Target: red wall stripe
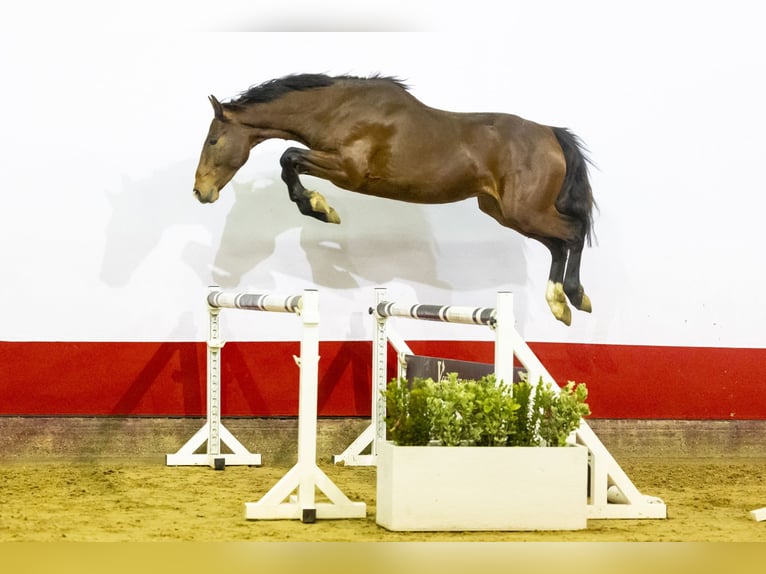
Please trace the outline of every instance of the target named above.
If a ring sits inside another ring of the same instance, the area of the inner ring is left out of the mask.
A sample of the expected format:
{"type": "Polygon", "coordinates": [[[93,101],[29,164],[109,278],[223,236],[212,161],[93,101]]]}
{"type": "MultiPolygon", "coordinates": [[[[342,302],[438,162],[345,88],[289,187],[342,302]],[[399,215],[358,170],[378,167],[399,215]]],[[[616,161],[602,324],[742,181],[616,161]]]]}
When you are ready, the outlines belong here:
{"type": "MultiPolygon", "coordinates": [[[[205,413],[206,356],[204,343],[102,342],[0,342],[0,415],[110,415],[197,416],[205,413]]],[[[530,345],[559,384],[571,380],[588,383],[593,418],[668,419],[766,419],[766,384],[763,379],[766,349],[674,347],[540,343],[530,345]]],[[[224,416],[296,416],[298,396],[298,369],[292,357],[300,352],[298,342],[228,342],[222,352],[222,405],[224,416]]],[[[369,416],[371,343],[367,341],[321,341],[320,346],[319,416],[369,416]]],[[[494,346],[492,342],[414,341],[409,344],[418,354],[492,363],[494,346]]],[[[395,373],[395,356],[389,354],[389,374],[395,373]]]]}

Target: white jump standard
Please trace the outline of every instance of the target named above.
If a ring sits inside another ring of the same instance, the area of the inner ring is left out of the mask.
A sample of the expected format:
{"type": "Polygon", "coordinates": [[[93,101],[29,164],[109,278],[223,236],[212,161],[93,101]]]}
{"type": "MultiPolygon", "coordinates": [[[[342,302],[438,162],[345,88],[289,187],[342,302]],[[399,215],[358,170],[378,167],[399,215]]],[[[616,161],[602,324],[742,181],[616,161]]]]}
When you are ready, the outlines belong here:
{"type": "Polygon", "coordinates": [[[266,294],[220,292],[217,287],[211,287],[207,297],[210,314],[210,336],[208,342],[208,419],[204,426],[174,455],[167,455],[167,465],[209,465],[222,470],[226,464],[260,465],[260,455],[249,453],[220,422],[220,350],[224,344],[220,337],[218,317],[221,308],[290,313],[300,317],[303,322],[299,357],[294,357],[299,369],[299,404],[298,463],[280,479],[277,484],[258,501],[245,503],[245,518],[250,519],[268,519],[297,518],[305,522],[313,522],[318,518],[364,518],[366,514],[366,503],[350,501],[316,465],[317,388],[318,384],[318,334],[319,318],[318,295],[316,290],[305,290],[302,295],[283,297],[266,294]],[[331,502],[315,503],[315,488],[319,488],[331,502]],[[193,454],[205,441],[209,442],[207,454],[193,454]],[[220,452],[221,440],[235,453],[226,455],[220,452]]]}
{"type": "MultiPolygon", "coordinates": [[[[534,354],[515,328],[512,292],[497,293],[497,305],[495,309],[424,305],[404,305],[385,301],[386,289],[376,289],[375,305],[371,310],[375,320],[373,348],[372,399],[372,423],[342,454],[335,457],[335,461],[353,465],[376,465],[377,441],[385,441],[385,399],[383,395],[387,384],[387,353],[389,341],[399,356],[399,376],[403,376],[403,355],[414,355],[406,343],[387,327],[387,318],[400,318],[486,325],[495,332],[495,375],[497,379],[508,382],[513,380],[514,355],[527,372],[528,381],[535,386],[540,379],[553,383],[553,389],[558,390],[559,386],[534,354]],[[370,455],[360,454],[369,445],[370,455]]],[[[574,434],[573,441],[587,447],[589,460],[589,492],[587,514],[588,519],[626,519],[649,518],[663,519],[667,517],[666,505],[662,500],[641,494],[585,421],[581,420],[579,428],[574,434]]]]}
{"type": "MultiPolygon", "coordinates": [[[[316,464],[316,443],[319,354],[318,350],[319,306],[317,290],[305,290],[302,296],[284,300],[284,309],[293,311],[300,316],[303,326],[300,347],[300,357],[295,359],[300,369],[299,384],[299,417],[297,462],[259,501],[245,503],[245,519],[298,519],[309,524],[319,518],[364,518],[366,514],[366,504],[362,502],[351,502],[316,464]],[[315,499],[316,487],[325,494],[329,501],[317,503],[315,499]]],[[[257,303],[263,310],[276,311],[281,305],[271,307],[268,300],[264,299],[257,303]]],[[[240,305],[247,304],[241,295],[236,301],[240,305]]]]}
{"type": "Polygon", "coordinates": [[[278,298],[268,295],[244,294],[233,294],[220,292],[217,286],[210,286],[207,298],[209,317],[209,334],[207,342],[207,416],[205,424],[174,454],[166,454],[166,465],[171,466],[208,466],[222,471],[226,465],[237,465],[260,466],[262,455],[249,452],[221,422],[221,349],[225,343],[220,336],[219,314],[221,308],[244,309],[267,311],[295,312],[300,297],[278,298]],[[221,442],[230,448],[231,453],[221,453],[221,442]],[[207,448],[205,453],[196,453],[206,442],[207,448]]]}

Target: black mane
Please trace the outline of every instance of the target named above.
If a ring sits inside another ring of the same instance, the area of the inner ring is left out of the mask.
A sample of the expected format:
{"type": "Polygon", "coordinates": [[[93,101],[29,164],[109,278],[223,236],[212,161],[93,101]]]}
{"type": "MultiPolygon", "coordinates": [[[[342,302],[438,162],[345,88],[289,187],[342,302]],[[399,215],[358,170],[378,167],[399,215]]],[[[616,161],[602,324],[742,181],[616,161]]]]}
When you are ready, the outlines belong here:
{"type": "Polygon", "coordinates": [[[234,105],[243,105],[263,103],[273,101],[288,93],[295,91],[302,91],[330,86],[340,80],[357,80],[361,81],[372,80],[381,80],[391,82],[407,90],[407,86],[397,78],[377,75],[367,77],[345,76],[330,76],[323,74],[295,74],[272,80],[250,87],[228,103],[234,105]]]}

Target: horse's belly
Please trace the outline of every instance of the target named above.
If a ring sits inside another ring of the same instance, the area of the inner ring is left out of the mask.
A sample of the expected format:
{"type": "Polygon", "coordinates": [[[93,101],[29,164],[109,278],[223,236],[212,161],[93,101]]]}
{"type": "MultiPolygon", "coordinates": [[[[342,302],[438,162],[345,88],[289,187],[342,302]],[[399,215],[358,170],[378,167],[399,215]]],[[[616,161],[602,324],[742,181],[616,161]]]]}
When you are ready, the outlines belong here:
{"type": "Polygon", "coordinates": [[[456,202],[477,195],[472,186],[462,186],[456,187],[435,185],[431,182],[423,182],[411,181],[405,182],[380,178],[366,178],[356,191],[368,195],[413,203],[430,204],[436,204],[456,202]]]}

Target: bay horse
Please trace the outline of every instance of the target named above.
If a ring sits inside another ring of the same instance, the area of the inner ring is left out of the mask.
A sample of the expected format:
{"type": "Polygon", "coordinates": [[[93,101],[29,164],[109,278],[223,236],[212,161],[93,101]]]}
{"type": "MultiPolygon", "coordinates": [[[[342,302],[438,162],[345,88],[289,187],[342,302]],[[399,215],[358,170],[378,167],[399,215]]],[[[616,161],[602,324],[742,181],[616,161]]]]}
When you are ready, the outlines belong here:
{"type": "Polygon", "coordinates": [[[363,194],[421,204],[441,204],[477,197],[479,209],[502,224],[542,243],[549,249],[552,259],[545,297],[554,316],[567,325],[571,324],[571,312],[567,300],[576,308],[590,313],[592,305],[580,282],[581,255],[586,241],[590,242],[594,202],[588,176],[587,160],[580,140],[566,128],[544,126],[514,115],[502,113],[456,113],[428,107],[415,98],[399,79],[382,76],[362,77],[301,74],[278,78],[250,88],[224,104],[209,96],[215,114],[204,143],[195,177],[194,194],[201,203],[215,202],[221,190],[248,160],[250,149],[270,138],[296,141],[308,148],[289,147],[280,157],[281,175],[290,197],[302,214],[330,223],[340,223],[340,217],[320,193],[305,189],[298,175],[305,174],[328,180],[338,187],[363,194]]]}

